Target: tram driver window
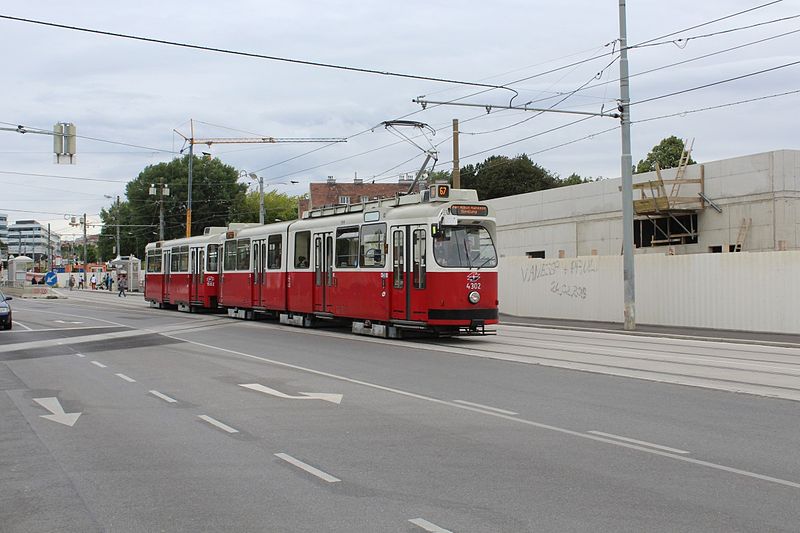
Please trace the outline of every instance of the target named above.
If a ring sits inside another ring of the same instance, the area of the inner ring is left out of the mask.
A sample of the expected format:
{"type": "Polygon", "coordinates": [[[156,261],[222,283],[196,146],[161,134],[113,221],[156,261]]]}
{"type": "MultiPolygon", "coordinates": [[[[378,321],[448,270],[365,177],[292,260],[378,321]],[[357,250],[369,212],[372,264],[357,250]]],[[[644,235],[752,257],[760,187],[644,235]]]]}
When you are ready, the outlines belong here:
{"type": "Polygon", "coordinates": [[[215,244],[208,245],[206,271],[211,272],[218,272],[218,251],[219,245],[215,244]]]}
{"type": "Polygon", "coordinates": [[[311,239],[309,230],[302,232],[295,233],[294,260],[294,268],[305,269],[309,268],[310,246],[311,239]]]}
{"type": "Polygon", "coordinates": [[[336,266],[340,268],[353,268],[358,266],[359,240],[359,234],[358,227],[349,227],[337,229],[336,236],[336,266]]]}
{"type": "Polygon", "coordinates": [[[225,271],[232,271],[236,270],[236,240],[227,240],[224,245],[224,263],[223,267],[225,271]]]}

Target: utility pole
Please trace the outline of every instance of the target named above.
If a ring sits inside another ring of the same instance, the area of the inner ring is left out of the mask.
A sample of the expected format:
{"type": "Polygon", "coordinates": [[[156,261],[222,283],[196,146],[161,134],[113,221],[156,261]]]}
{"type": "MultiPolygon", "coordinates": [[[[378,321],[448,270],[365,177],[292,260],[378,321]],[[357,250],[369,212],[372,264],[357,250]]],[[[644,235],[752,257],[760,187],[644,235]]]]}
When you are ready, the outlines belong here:
{"type": "Polygon", "coordinates": [[[121,257],[120,242],[120,197],[121,196],[117,195],[116,200],[116,220],[117,224],[116,233],[116,253],[117,257],[121,257]]]}
{"type": "Polygon", "coordinates": [[[632,169],[630,117],[629,71],[627,45],[626,12],[626,0],[619,0],[620,57],[620,93],[619,110],[621,114],[621,137],[622,143],[621,166],[623,222],[623,268],[624,290],[624,330],[635,330],[635,269],[633,245],[633,218],[632,169]]]}
{"type": "Polygon", "coordinates": [[[453,119],[453,160],[452,183],[454,189],[461,189],[460,176],[459,149],[459,123],[458,119],[453,119]]]}
{"type": "Polygon", "coordinates": [[[88,282],[87,257],[87,216],[85,212],[82,219],[83,229],[83,258],[84,274],[84,278],[85,282],[88,282]]]}
{"type": "Polygon", "coordinates": [[[193,156],[194,137],[193,120],[190,119],[191,141],[190,140],[189,151],[188,176],[188,197],[186,219],[186,236],[187,238],[191,237],[192,207],[192,189],[193,167],[193,162],[194,154],[193,156]]]}
{"type": "Polygon", "coordinates": [[[163,185],[163,177],[159,179],[159,186],[157,190],[155,184],[151,184],[149,191],[149,195],[154,196],[159,196],[159,200],[156,200],[160,203],[159,216],[159,241],[164,241],[164,196],[169,196],[170,193],[168,185],[163,185]]]}

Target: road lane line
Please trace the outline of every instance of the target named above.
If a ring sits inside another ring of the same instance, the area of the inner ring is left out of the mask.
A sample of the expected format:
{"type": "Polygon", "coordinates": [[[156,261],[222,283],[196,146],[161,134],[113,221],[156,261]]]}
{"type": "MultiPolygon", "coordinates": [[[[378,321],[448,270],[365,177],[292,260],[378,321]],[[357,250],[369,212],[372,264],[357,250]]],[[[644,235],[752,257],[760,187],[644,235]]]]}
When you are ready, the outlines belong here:
{"type": "Polygon", "coordinates": [[[424,519],[420,518],[410,519],[409,522],[431,533],[452,533],[451,531],[440,527],[424,519]]]}
{"type": "Polygon", "coordinates": [[[176,339],[191,344],[222,352],[256,360],[284,368],[289,368],[321,376],[392,393],[407,397],[495,417],[537,428],[548,430],[575,437],[613,445],[693,464],[773,483],[793,488],[800,489],[800,483],[764,475],[723,465],[668,452],[623,442],[568,429],[498,413],[488,411],[478,408],[432,397],[389,387],[369,382],[263,357],[234,350],[182,338],[172,335],[164,334],[164,336],[176,339]]]}
{"type": "Polygon", "coordinates": [[[75,355],[80,358],[83,358],[87,357],[85,355],[80,353],[76,353],[75,355]]]}
{"type": "Polygon", "coordinates": [[[150,390],[149,393],[169,403],[177,403],[177,400],[174,399],[170,397],[155,390],[150,390]]]}
{"type": "Polygon", "coordinates": [[[199,418],[219,428],[226,432],[231,434],[235,433],[239,433],[239,431],[221,422],[220,422],[213,418],[206,415],[198,415],[198,419],[199,418]]]}
{"type": "Polygon", "coordinates": [[[285,453],[276,453],[274,455],[287,462],[319,478],[330,483],[336,482],[340,482],[341,480],[322,471],[295,458],[285,453]]]}
{"type": "Polygon", "coordinates": [[[461,400],[452,400],[456,403],[467,405],[496,412],[513,416],[520,414],[518,413],[514,412],[477,403],[461,400]]]}
{"type": "Polygon", "coordinates": [[[645,441],[638,440],[613,434],[601,432],[595,430],[591,430],[586,433],[608,437],[624,441],[642,445],[667,451],[680,454],[689,454],[691,452],[652,443],[645,441]]]}
{"type": "Polygon", "coordinates": [[[91,364],[93,364],[101,368],[107,368],[107,366],[97,361],[91,361],[91,364]]]}
{"type": "Polygon", "coordinates": [[[137,381],[124,374],[120,373],[116,373],[115,375],[126,381],[131,383],[135,383],[137,381]]]}

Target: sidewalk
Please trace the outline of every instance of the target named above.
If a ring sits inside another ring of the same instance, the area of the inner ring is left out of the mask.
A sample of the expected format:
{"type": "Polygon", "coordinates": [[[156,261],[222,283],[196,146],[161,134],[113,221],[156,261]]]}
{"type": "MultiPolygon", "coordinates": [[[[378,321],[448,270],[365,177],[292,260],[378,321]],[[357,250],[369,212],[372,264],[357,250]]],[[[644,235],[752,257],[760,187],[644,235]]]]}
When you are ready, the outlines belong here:
{"type": "Polygon", "coordinates": [[[727,342],[747,344],[756,344],[795,347],[800,346],[800,335],[760,332],[680,327],[637,324],[635,331],[625,331],[622,323],[585,321],[545,318],[516,317],[512,315],[500,314],[500,325],[528,326],[558,329],[581,330],[604,332],[620,334],[663,337],[727,342]]]}

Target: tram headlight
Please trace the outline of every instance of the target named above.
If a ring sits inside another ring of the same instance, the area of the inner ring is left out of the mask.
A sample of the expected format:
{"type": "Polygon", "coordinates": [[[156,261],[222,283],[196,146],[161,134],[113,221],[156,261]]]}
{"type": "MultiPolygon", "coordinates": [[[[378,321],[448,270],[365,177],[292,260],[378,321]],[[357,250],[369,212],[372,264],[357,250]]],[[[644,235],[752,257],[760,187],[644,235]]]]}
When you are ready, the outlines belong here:
{"type": "Polygon", "coordinates": [[[473,291],[469,293],[468,298],[471,304],[477,304],[480,300],[480,293],[476,291],[473,291]]]}

